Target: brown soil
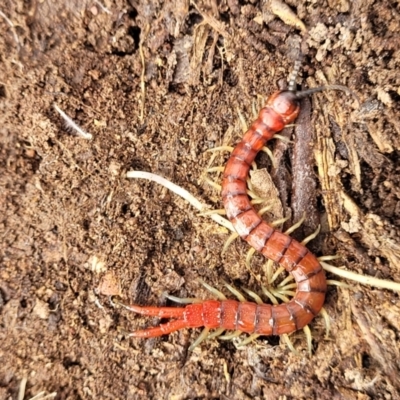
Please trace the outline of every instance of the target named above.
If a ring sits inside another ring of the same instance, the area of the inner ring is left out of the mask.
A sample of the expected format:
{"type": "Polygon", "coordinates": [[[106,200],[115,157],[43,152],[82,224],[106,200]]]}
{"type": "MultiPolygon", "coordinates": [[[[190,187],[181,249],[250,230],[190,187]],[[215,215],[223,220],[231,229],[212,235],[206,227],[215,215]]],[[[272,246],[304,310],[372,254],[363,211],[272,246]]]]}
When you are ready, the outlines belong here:
{"type": "MultiPolygon", "coordinates": [[[[340,254],[337,264],[359,273],[400,282],[400,122],[400,3],[386,0],[296,2],[287,0],[294,13],[293,17],[277,2],[228,0],[212,1],[103,0],[104,11],[97,1],[4,0],[0,7],[0,32],[0,183],[1,187],[0,246],[0,399],[17,399],[22,380],[26,378],[25,400],[43,391],[56,392],[59,399],[400,399],[400,309],[396,292],[349,283],[351,288],[330,286],[326,303],[332,327],[327,340],[322,317],[312,323],[313,353],[310,358],[302,331],[290,336],[299,355],[293,353],[275,337],[261,338],[239,350],[232,341],[208,340],[191,352],[187,350],[200,330],[184,330],[161,338],[145,340],[128,338],[123,331],[156,325],[159,321],[137,316],[109,302],[105,286],[120,286],[122,301],[156,305],[165,303],[164,290],[178,297],[210,297],[195,279],[201,278],[224,292],[222,280],[260,292],[259,285],[245,267],[246,244],[237,240],[224,257],[220,253],[228,234],[164,188],[147,181],[126,179],[127,170],[142,170],[156,173],[184,187],[204,202],[220,208],[219,193],[204,182],[204,172],[213,156],[205,150],[224,144],[236,144],[242,133],[238,111],[250,122],[258,95],[267,96],[286,80],[301,47],[304,56],[303,81],[308,88],[329,82],[346,85],[358,95],[362,105],[340,91],[313,95],[295,129],[294,144],[271,143],[279,166],[271,174],[287,214],[290,209],[295,220],[307,211],[306,233],[322,222],[323,231],[310,247],[319,254],[340,254]],[[54,102],[94,139],[86,141],[67,128],[53,107],[54,102]],[[298,19],[303,21],[309,32],[301,31],[298,19]]],[[[258,166],[271,168],[264,153],[258,157],[258,166]]],[[[224,164],[226,154],[217,156],[213,165],[224,164]]]]}

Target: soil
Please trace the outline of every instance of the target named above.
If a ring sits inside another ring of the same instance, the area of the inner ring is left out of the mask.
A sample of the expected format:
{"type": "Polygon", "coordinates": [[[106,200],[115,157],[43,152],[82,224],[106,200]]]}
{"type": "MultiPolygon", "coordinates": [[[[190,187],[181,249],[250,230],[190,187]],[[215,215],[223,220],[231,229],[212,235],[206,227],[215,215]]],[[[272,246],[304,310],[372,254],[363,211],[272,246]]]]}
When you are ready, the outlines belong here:
{"type": "MultiPolygon", "coordinates": [[[[330,0],[298,2],[219,0],[41,1],[4,0],[0,7],[0,186],[0,316],[0,399],[29,399],[43,391],[65,399],[400,399],[400,293],[359,284],[327,274],[343,286],[329,286],[325,308],[332,326],[328,338],[323,318],[317,317],[310,326],[313,340],[310,356],[303,331],[290,335],[296,354],[277,337],[262,337],[239,349],[236,341],[211,339],[188,351],[201,330],[189,328],[157,339],[132,339],[124,332],[157,325],[161,320],[137,316],[114,302],[147,305],[174,305],[162,293],[204,299],[211,296],[198,281],[199,277],[231,297],[222,282],[261,293],[258,278],[265,284],[261,257],[255,257],[252,274],[244,265],[248,245],[237,239],[223,256],[221,252],[229,233],[188,205],[183,199],[153,182],[125,177],[128,170],[143,170],[165,177],[216,209],[221,208],[219,192],[204,181],[207,167],[225,164],[227,152],[212,154],[206,150],[223,145],[235,145],[242,135],[242,120],[251,121],[259,100],[284,85],[300,52],[303,56],[302,86],[311,87],[327,84],[344,84],[360,98],[337,91],[318,93],[302,104],[302,116],[286,133],[293,142],[271,141],[276,167],[264,153],[257,158],[258,168],[268,168],[290,225],[307,212],[300,238],[322,225],[322,232],[309,246],[319,255],[339,254],[340,259],[329,262],[361,274],[400,282],[400,45],[400,2],[391,0],[330,0]],[[93,139],[84,139],[57,113],[54,103],[93,139]]],[[[208,176],[218,182],[221,175],[209,172],[208,176]]]]}

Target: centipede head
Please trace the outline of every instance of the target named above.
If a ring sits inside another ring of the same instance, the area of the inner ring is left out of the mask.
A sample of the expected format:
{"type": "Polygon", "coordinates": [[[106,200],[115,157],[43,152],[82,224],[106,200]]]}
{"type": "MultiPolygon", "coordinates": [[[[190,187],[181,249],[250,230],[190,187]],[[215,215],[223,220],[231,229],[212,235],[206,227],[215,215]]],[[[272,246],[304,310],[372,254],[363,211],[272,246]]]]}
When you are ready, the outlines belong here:
{"type": "Polygon", "coordinates": [[[282,118],[285,125],[290,123],[294,121],[297,117],[299,113],[300,109],[300,102],[295,92],[288,90],[279,91],[270,96],[268,100],[267,105],[274,109],[275,112],[279,114],[282,118]]]}

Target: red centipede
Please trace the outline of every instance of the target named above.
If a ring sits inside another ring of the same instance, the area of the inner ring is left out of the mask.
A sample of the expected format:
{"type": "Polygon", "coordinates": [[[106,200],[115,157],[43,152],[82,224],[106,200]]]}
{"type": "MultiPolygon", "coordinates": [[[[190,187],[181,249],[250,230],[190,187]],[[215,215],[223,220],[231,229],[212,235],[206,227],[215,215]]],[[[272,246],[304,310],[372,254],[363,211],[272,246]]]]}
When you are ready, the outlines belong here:
{"type": "Polygon", "coordinates": [[[268,99],[267,103],[235,149],[227,163],[224,173],[222,185],[222,197],[227,216],[232,223],[238,234],[254,248],[266,257],[283,266],[288,272],[292,274],[297,284],[296,294],[290,302],[277,305],[261,304],[248,311],[247,318],[252,321],[249,327],[252,332],[267,335],[278,335],[295,331],[304,327],[318,314],[324,304],[327,285],[323,268],[315,256],[304,246],[289,236],[277,231],[269,225],[260,217],[252,206],[247,193],[247,178],[250,167],[257,154],[269,139],[297,118],[300,109],[299,104],[299,95],[289,90],[277,92],[268,99]]]}
{"type": "Polygon", "coordinates": [[[296,92],[294,83],[298,66],[290,80],[289,90],[279,91],[270,96],[265,107],[260,110],[258,117],[252,124],[232,153],[224,170],[222,186],[222,199],[228,218],[241,238],[266,257],[283,266],[294,278],[297,285],[296,294],[291,301],[278,305],[260,304],[231,300],[208,300],[182,307],[154,307],[133,305],[126,308],[142,315],[176,319],[158,326],[133,332],[129,336],[146,338],[165,335],[183,328],[205,327],[207,331],[212,328],[219,328],[219,330],[232,330],[263,335],[278,335],[290,333],[306,326],[320,311],[324,303],[327,286],[324,270],[315,256],[304,246],[289,236],[274,229],[261,218],[251,204],[247,192],[246,183],[250,167],[257,154],[274,135],[296,119],[300,110],[300,100],[310,94],[330,89],[349,91],[345,86],[333,85],[315,88],[300,92],[296,92]]]}

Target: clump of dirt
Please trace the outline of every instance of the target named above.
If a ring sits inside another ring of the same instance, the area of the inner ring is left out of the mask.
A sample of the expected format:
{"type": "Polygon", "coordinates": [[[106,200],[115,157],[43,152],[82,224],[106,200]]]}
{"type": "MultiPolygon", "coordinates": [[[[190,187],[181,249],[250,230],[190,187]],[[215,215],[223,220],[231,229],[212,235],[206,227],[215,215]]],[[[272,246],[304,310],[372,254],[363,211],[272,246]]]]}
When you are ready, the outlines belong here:
{"type": "Polygon", "coordinates": [[[191,352],[187,350],[200,332],[186,329],[157,339],[131,339],[123,332],[153,326],[161,321],[137,316],[111,302],[108,295],[120,295],[122,303],[165,305],[164,291],[179,297],[209,298],[210,294],[197,282],[198,277],[224,291],[222,280],[260,292],[258,279],[265,282],[260,258],[255,260],[252,274],[244,265],[248,246],[237,240],[224,256],[220,253],[229,233],[195,211],[182,199],[152,182],[126,179],[127,170],[153,171],[186,189],[202,201],[221,209],[220,193],[205,182],[206,168],[226,163],[226,153],[213,156],[205,151],[217,146],[237,144],[243,129],[239,113],[250,123],[261,96],[266,97],[285,82],[300,51],[303,55],[302,83],[310,87],[329,83],[347,85],[361,101],[336,91],[313,96],[295,127],[294,143],[273,142],[274,167],[265,153],[256,158],[259,168],[268,167],[290,224],[307,214],[301,238],[321,224],[323,232],[310,246],[318,255],[338,254],[348,270],[400,283],[400,195],[399,54],[400,4],[388,1],[334,1],[306,2],[286,1],[134,1],[4,1],[0,7],[0,211],[0,336],[0,398],[30,398],[42,391],[63,398],[191,399],[196,398],[246,399],[311,398],[397,399],[400,388],[398,293],[351,283],[350,287],[329,287],[325,308],[332,324],[328,339],[321,317],[312,322],[313,353],[310,358],[302,331],[291,335],[297,355],[276,338],[261,338],[240,349],[231,341],[208,340],[191,352]],[[93,138],[84,139],[62,119],[54,104],[93,138]]]}

